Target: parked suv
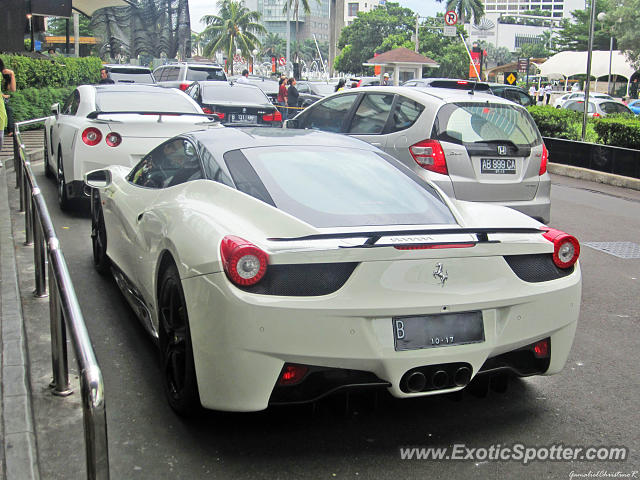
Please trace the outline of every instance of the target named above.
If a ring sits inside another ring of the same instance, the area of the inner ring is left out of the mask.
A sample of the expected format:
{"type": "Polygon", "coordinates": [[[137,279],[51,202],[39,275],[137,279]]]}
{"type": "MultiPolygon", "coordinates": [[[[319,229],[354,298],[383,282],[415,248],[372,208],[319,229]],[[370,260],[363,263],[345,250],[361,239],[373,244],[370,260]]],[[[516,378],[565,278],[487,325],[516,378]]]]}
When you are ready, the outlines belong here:
{"type": "Polygon", "coordinates": [[[227,77],[222,66],[213,64],[179,62],[159,66],[153,72],[157,84],[164,87],[171,87],[186,90],[193,81],[227,81],[227,77]]]}
{"type": "Polygon", "coordinates": [[[490,202],[511,207],[546,223],[550,218],[550,178],[547,172],[547,151],[535,123],[524,107],[487,93],[478,93],[440,88],[370,87],[366,89],[342,91],[314,103],[291,120],[285,122],[286,128],[306,128],[342,133],[358,138],[382,149],[402,162],[422,177],[435,183],[449,196],[460,200],[490,202]]]}
{"type": "Polygon", "coordinates": [[[118,64],[107,64],[102,66],[107,70],[108,79],[109,77],[116,83],[154,84],[155,80],[150,69],[147,67],[134,65],[118,64]]]}

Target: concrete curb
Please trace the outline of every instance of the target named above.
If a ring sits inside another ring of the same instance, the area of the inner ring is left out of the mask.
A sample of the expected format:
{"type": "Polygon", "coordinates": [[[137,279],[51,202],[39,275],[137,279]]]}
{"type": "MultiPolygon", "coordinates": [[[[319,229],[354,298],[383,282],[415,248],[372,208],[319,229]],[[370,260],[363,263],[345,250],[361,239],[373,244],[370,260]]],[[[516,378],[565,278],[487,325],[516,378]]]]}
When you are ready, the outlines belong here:
{"type": "Polygon", "coordinates": [[[548,163],[548,170],[550,173],[609,185],[636,190],[640,190],[640,179],[628,177],[572,166],[554,163],[548,163]]]}
{"type": "Polygon", "coordinates": [[[1,409],[2,421],[1,434],[5,469],[3,478],[10,480],[36,480],[40,478],[29,376],[29,366],[24,323],[22,313],[22,306],[18,284],[14,240],[10,215],[6,167],[0,168],[0,254],[1,286],[0,290],[1,306],[2,369],[0,375],[2,394],[2,404],[1,409]]]}

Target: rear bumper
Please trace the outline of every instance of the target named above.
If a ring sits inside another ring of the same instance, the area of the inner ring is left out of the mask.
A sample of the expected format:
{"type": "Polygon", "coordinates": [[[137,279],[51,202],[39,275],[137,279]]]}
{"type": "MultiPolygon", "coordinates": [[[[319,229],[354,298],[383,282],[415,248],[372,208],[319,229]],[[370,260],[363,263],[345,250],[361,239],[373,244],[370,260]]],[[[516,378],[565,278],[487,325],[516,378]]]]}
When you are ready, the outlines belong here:
{"type": "MultiPolygon", "coordinates": [[[[581,280],[579,266],[572,275],[550,282],[555,285],[519,285],[504,292],[500,300],[491,299],[492,293],[470,292],[465,289],[443,293],[442,297],[421,294],[422,307],[403,301],[401,293],[397,299],[374,296],[347,284],[335,293],[318,297],[284,297],[250,294],[232,287],[222,272],[182,280],[188,309],[201,403],[207,408],[232,411],[257,411],[267,407],[285,363],[358,371],[370,374],[377,386],[386,386],[394,397],[413,397],[455,391],[462,387],[407,394],[400,385],[408,370],[434,365],[463,363],[470,366],[474,377],[489,359],[546,338],[551,338],[551,358],[545,374],[557,373],[563,368],[573,342],[580,306],[581,280]],[[392,322],[394,316],[440,313],[482,310],[485,340],[480,343],[403,351],[395,351],[392,322]]],[[[394,290],[394,285],[385,285],[388,290],[394,290]]],[[[489,290],[496,286],[486,285],[489,290]]]]}

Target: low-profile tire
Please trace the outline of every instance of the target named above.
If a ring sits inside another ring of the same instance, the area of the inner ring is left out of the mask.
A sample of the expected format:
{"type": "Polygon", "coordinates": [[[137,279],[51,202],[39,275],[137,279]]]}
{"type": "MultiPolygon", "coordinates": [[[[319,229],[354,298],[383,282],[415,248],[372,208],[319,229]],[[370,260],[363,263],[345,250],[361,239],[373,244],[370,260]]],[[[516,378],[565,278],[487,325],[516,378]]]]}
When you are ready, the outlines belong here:
{"type": "Polygon", "coordinates": [[[54,178],[53,172],[50,165],[49,146],[49,141],[45,130],[44,137],[44,173],[47,178],[54,178]]]}
{"type": "Polygon", "coordinates": [[[194,362],[189,323],[185,299],[177,268],[173,264],[165,269],[161,276],[158,301],[159,327],[159,342],[161,362],[161,372],[164,390],[169,404],[174,411],[180,416],[189,417],[199,413],[201,409],[194,362]]]}
{"type": "Polygon", "coordinates": [[[57,182],[57,195],[59,206],[62,211],[67,211],[70,207],[70,199],[68,198],[65,179],[62,155],[59,152],[58,157],[57,182]]]}
{"type": "Polygon", "coordinates": [[[107,275],[110,271],[110,261],[107,255],[107,236],[102,207],[100,200],[100,193],[96,190],[92,190],[91,201],[92,202],[91,209],[92,227],[91,234],[93,254],[93,261],[95,269],[102,275],[107,275]]]}

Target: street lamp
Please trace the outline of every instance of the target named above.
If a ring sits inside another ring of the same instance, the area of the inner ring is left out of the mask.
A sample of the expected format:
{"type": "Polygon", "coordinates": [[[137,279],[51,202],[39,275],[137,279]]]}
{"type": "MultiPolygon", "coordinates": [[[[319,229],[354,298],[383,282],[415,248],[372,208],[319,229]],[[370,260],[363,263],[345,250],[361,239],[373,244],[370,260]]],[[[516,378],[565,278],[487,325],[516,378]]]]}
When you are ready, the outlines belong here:
{"type": "MultiPolygon", "coordinates": [[[[608,74],[607,93],[611,96],[611,90],[610,86],[611,80],[612,60],[613,42],[614,39],[612,35],[610,35],[610,47],[609,70],[608,74]]],[[[607,14],[604,12],[600,12],[597,16],[598,21],[605,22],[607,18],[607,14]]]]}
{"type": "Polygon", "coordinates": [[[30,38],[31,42],[31,47],[30,51],[33,52],[35,51],[34,38],[33,24],[32,15],[33,14],[29,13],[26,16],[29,21],[30,38]]]}
{"type": "Polygon", "coordinates": [[[589,29],[589,34],[586,77],[585,88],[585,97],[582,126],[581,139],[583,143],[586,135],[587,113],[588,115],[589,95],[592,57],[593,43],[594,25],[596,17],[595,11],[596,7],[596,0],[591,0],[591,7],[589,29]]]}
{"type": "Polygon", "coordinates": [[[259,53],[257,49],[255,48],[254,48],[251,53],[252,53],[252,58],[251,73],[254,74],[255,74],[255,58],[258,54],[259,53]]]}

